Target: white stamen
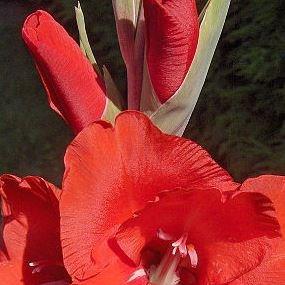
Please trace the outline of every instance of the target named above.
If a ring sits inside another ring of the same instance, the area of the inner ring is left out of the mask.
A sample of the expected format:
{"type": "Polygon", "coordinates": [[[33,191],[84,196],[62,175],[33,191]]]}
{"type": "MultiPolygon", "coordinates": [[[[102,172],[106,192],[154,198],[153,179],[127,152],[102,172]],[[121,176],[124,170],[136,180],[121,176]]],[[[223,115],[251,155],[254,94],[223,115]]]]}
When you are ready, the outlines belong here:
{"type": "Polygon", "coordinates": [[[154,202],[158,202],[160,200],[159,196],[155,196],[155,198],[154,202]]]}
{"type": "Polygon", "coordinates": [[[42,264],[39,262],[29,262],[29,266],[31,267],[35,267],[32,269],[32,274],[39,273],[43,270],[42,269],[46,267],[46,264],[42,263],[42,264]]]}
{"type": "Polygon", "coordinates": [[[182,257],[188,256],[187,255],[188,253],[186,245],[188,237],[188,234],[183,234],[178,240],[172,243],[173,249],[174,247],[173,252],[173,254],[175,254],[177,250],[178,249],[182,257]]]}
{"type": "Polygon", "coordinates": [[[32,274],[39,273],[46,267],[51,266],[63,266],[62,262],[51,260],[39,260],[41,261],[29,262],[28,265],[33,268],[32,270],[32,274]]]}
{"type": "Polygon", "coordinates": [[[179,247],[173,247],[172,251],[172,255],[175,255],[177,251],[177,248],[179,247]]]}
{"type": "Polygon", "coordinates": [[[175,247],[179,247],[183,241],[184,239],[184,235],[182,236],[176,241],[172,243],[172,246],[175,247]]]}
{"type": "Polygon", "coordinates": [[[39,266],[39,262],[29,262],[29,266],[32,267],[39,266]]]}
{"type": "MultiPolygon", "coordinates": [[[[196,250],[192,244],[187,244],[188,234],[184,233],[178,240],[171,243],[171,247],[166,253],[161,260],[158,266],[151,265],[149,269],[146,272],[143,268],[136,271],[132,274],[128,280],[128,282],[133,281],[146,275],[149,280],[149,284],[156,285],[177,285],[180,281],[179,270],[177,270],[181,260],[182,259],[187,257],[190,258],[191,266],[196,268],[198,264],[198,256],[196,250]]],[[[162,240],[169,241],[173,241],[174,239],[172,236],[166,233],[160,228],[157,232],[157,237],[162,240]]]]}
{"type": "Polygon", "coordinates": [[[158,229],[157,235],[159,239],[161,239],[167,241],[173,240],[173,237],[170,235],[166,233],[161,229],[158,229]]]}
{"type": "Polygon", "coordinates": [[[146,276],[146,271],[143,269],[139,269],[134,272],[132,274],[128,280],[127,282],[131,282],[135,280],[144,276],[146,276]]]}
{"type": "Polygon", "coordinates": [[[173,285],[177,284],[181,280],[180,279],[176,272],[178,266],[181,258],[180,254],[178,253],[174,255],[172,254],[172,250],[169,250],[164,256],[159,265],[156,269],[151,272],[149,277],[150,284],[157,285],[173,285]]]}
{"type": "Polygon", "coordinates": [[[196,251],[194,247],[195,246],[188,246],[188,254],[190,258],[192,267],[195,267],[193,268],[197,267],[198,263],[198,256],[196,251]]]}

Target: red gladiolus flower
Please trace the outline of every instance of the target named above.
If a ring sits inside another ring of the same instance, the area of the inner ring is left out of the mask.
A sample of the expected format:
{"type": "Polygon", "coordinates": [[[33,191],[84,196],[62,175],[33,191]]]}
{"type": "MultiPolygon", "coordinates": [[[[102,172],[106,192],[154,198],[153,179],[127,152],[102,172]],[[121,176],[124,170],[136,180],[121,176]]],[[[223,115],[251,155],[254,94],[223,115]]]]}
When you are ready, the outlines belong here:
{"type": "Polygon", "coordinates": [[[47,12],[41,11],[37,11],[29,16],[26,20],[23,27],[22,34],[24,40],[35,61],[38,70],[48,95],[49,102],[52,108],[62,116],[70,125],[76,134],[83,128],[96,120],[101,118],[106,106],[105,88],[104,84],[94,70],[91,64],[84,55],[77,44],[67,33],[62,26],[55,21],[47,12]]]}
{"type": "MultiPolygon", "coordinates": [[[[58,231],[58,222],[60,217],[61,244],[64,264],[73,281],[73,285],[79,284],[90,285],[98,284],[103,285],[147,285],[197,284],[208,285],[230,284],[249,285],[281,284],[284,277],[285,247],[279,231],[283,234],[285,223],[285,177],[266,176],[248,180],[242,185],[233,182],[232,178],[210,158],[206,151],[189,140],[164,134],[151,123],[147,116],[137,112],[127,111],[118,116],[114,127],[103,121],[95,122],[80,132],[68,148],[65,157],[66,171],[64,177],[62,194],[53,186],[38,178],[27,178],[23,180],[10,176],[2,176],[0,189],[5,217],[4,230],[4,245],[1,256],[6,256],[6,263],[0,263],[0,271],[6,279],[12,271],[25,273],[29,277],[37,274],[27,270],[27,264],[41,266],[35,271],[52,273],[62,262],[58,231]],[[276,208],[276,220],[271,200],[276,208]],[[13,244],[20,244],[19,249],[13,248],[13,244]],[[24,270],[19,270],[19,263],[24,270]]],[[[62,271],[60,275],[50,281],[67,280],[62,271]]],[[[39,285],[47,280],[36,283],[23,283],[27,285],[39,285]]],[[[7,285],[23,284],[8,280],[7,285]]]]}
{"type": "MultiPolygon", "coordinates": [[[[66,169],[63,185],[63,193],[60,200],[61,232],[64,261],[67,269],[76,284],[118,284],[193,284],[224,284],[237,279],[258,267],[274,244],[280,242],[278,223],[272,215],[272,205],[269,199],[261,193],[256,193],[246,184],[239,190],[239,185],[233,182],[230,176],[213,161],[206,152],[193,142],[180,138],[163,134],[142,113],[126,112],[117,117],[115,128],[105,123],[96,123],[83,130],[68,148],[65,159],[66,169]]],[[[272,178],[271,188],[275,189],[276,183],[272,178]]],[[[275,178],[279,182],[285,183],[284,178],[275,178]]],[[[284,199],[285,194],[284,186],[280,196],[284,199]]],[[[276,191],[280,190],[278,185],[276,191]]]]}
{"type": "Polygon", "coordinates": [[[143,0],[146,26],[147,46],[147,62],[152,84],[157,96],[162,104],[175,93],[182,83],[194,57],[198,41],[199,29],[199,23],[195,0],[143,0]]]}
{"type": "Polygon", "coordinates": [[[4,285],[16,285],[20,284],[31,285],[37,285],[55,281],[64,280],[69,281],[68,275],[63,265],[62,253],[60,242],[58,198],[60,194],[60,190],[38,177],[27,177],[23,179],[10,175],[4,175],[0,177],[0,196],[2,203],[3,229],[3,243],[0,243],[0,283],[4,285]]]}

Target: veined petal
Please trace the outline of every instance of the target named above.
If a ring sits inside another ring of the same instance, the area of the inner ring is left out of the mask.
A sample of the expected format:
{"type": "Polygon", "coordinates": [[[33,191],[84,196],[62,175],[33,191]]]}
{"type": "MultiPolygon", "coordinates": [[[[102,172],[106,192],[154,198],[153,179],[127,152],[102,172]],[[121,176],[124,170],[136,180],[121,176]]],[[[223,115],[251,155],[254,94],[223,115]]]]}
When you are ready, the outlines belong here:
{"type": "Polygon", "coordinates": [[[38,11],[28,16],[23,26],[22,35],[25,42],[34,59],[39,72],[48,95],[49,102],[52,108],[62,116],[70,125],[74,131],[76,133],[94,121],[102,117],[106,105],[105,88],[104,84],[94,70],[91,64],[84,55],[77,44],[67,33],[62,26],[55,21],[47,12],[42,11],[38,11]]]}
{"type": "Polygon", "coordinates": [[[74,281],[73,285],[92,285],[96,284],[105,285],[148,285],[148,280],[146,276],[136,276],[136,272],[141,269],[127,265],[118,258],[98,274],[92,278],[82,282],[78,281],[74,281]]]}
{"type": "Polygon", "coordinates": [[[211,159],[208,153],[192,141],[164,134],[152,124],[148,117],[141,113],[128,110],[117,117],[114,128],[105,122],[97,122],[86,128],[78,135],[68,148],[65,157],[66,170],[63,185],[63,192],[60,203],[61,217],[61,231],[64,258],[65,264],[70,274],[81,280],[97,272],[94,268],[98,262],[102,269],[102,262],[101,257],[105,256],[103,264],[109,262],[110,256],[103,251],[98,261],[98,254],[95,254],[102,241],[106,243],[106,234],[109,233],[109,238],[113,237],[118,226],[133,215],[136,211],[144,207],[147,201],[155,200],[156,195],[162,191],[179,187],[196,187],[201,188],[216,187],[222,191],[230,191],[236,189],[237,185],[233,182],[231,177],[211,159]]]}
{"type": "Polygon", "coordinates": [[[143,0],[145,16],[147,44],[146,54],[147,56],[147,64],[152,84],[159,101],[163,103],[169,99],[177,90],[183,81],[188,71],[194,57],[198,41],[199,29],[199,23],[195,0],[169,0],[165,1],[159,0],[143,0]]]}
{"type": "Polygon", "coordinates": [[[241,186],[240,190],[246,192],[257,192],[267,196],[272,200],[276,213],[279,223],[280,223],[282,235],[285,236],[285,176],[263,175],[256,178],[252,178],[245,181],[241,186]]]}
{"type": "Polygon", "coordinates": [[[258,266],[262,261],[271,245],[271,240],[277,240],[280,234],[277,220],[271,215],[272,209],[271,201],[263,195],[258,193],[238,193],[224,202],[221,195],[220,191],[213,189],[207,190],[179,190],[165,193],[158,202],[151,203],[134,217],[120,227],[116,237],[118,244],[125,253],[136,262],[140,262],[136,255],[140,255],[144,247],[149,245],[153,241],[157,239],[158,228],[173,237],[174,241],[187,232],[188,243],[194,245],[198,258],[198,265],[196,269],[190,268],[200,284],[225,284],[258,266]]]}
{"type": "Polygon", "coordinates": [[[269,285],[267,284],[276,285],[285,285],[285,243],[284,238],[274,250],[268,253],[265,257],[261,264],[251,271],[243,275],[239,278],[228,284],[230,285],[269,285]]]}
{"type": "MultiPolygon", "coordinates": [[[[35,285],[46,282],[59,280],[67,277],[66,272],[62,264],[62,254],[59,235],[59,223],[58,200],[60,190],[51,184],[38,177],[29,177],[21,178],[10,175],[2,175],[0,178],[0,196],[2,204],[3,226],[3,242],[0,247],[1,251],[1,272],[9,272],[14,268],[15,276],[21,275],[19,281],[23,280],[24,284],[35,285]],[[38,273],[32,271],[37,268],[40,269],[38,273]]],[[[7,284],[15,284],[13,283],[4,283],[7,284]]]]}
{"type": "Polygon", "coordinates": [[[36,281],[35,282],[30,280],[29,283],[26,283],[26,280],[23,280],[22,271],[22,264],[18,263],[13,263],[8,261],[6,262],[1,262],[0,264],[0,268],[1,284],[6,285],[68,285],[71,283],[64,280],[62,280],[47,282],[42,283],[41,279],[36,281]]]}
{"type": "Polygon", "coordinates": [[[246,180],[241,187],[241,191],[252,192],[258,192],[268,196],[272,201],[276,211],[277,218],[279,221],[281,228],[282,237],[279,242],[277,242],[275,247],[267,254],[260,266],[244,275],[240,278],[229,285],[266,285],[270,284],[275,285],[285,285],[285,241],[284,237],[285,233],[285,177],[283,176],[264,175],[259,177],[246,180]]]}

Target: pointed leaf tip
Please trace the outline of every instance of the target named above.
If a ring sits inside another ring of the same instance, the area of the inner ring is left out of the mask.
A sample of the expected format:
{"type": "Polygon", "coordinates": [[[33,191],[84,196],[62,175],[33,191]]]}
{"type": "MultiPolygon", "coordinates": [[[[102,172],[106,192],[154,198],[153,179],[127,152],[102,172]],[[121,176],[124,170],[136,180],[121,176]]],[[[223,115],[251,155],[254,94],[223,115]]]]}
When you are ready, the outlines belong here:
{"type": "Polygon", "coordinates": [[[80,46],[83,52],[87,57],[91,63],[98,74],[101,75],[100,69],[98,65],[94,55],[91,47],[89,41],[86,29],[85,20],[84,14],[81,8],[80,2],[78,0],[78,7],[75,7],[75,11],[77,24],[79,33],[80,42],[80,46]]]}

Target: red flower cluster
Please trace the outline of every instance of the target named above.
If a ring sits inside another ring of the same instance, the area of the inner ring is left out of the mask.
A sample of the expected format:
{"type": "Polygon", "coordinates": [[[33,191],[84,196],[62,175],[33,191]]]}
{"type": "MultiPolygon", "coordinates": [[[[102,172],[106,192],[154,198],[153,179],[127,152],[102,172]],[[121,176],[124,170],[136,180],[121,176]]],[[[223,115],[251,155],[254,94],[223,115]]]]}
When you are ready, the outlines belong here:
{"type": "MultiPolygon", "coordinates": [[[[29,49],[34,59],[41,78],[48,95],[49,105],[67,121],[76,134],[92,122],[102,117],[106,109],[107,101],[106,92],[103,80],[93,68],[76,43],[67,33],[62,26],[55,21],[49,14],[43,11],[37,11],[28,17],[24,24],[23,31],[23,38],[29,49]]],[[[192,62],[197,47],[199,28],[198,18],[195,1],[191,0],[170,1],[152,0],[144,0],[146,32],[146,54],[148,67],[153,87],[160,102],[163,103],[173,95],[180,86],[192,62]]]]}
{"type": "MultiPolygon", "coordinates": [[[[26,177],[22,179],[11,175],[1,175],[0,180],[0,196],[2,203],[3,225],[3,240],[0,244],[0,280],[2,285],[42,285],[46,284],[101,285],[226,285],[253,285],[284,284],[285,276],[285,178],[280,176],[263,176],[248,180],[241,184],[235,183],[227,172],[215,163],[206,151],[190,140],[164,134],[154,126],[146,115],[135,111],[126,111],[117,116],[114,126],[100,119],[105,111],[107,102],[105,87],[100,78],[79,48],[60,25],[46,12],[38,11],[27,18],[23,30],[23,37],[33,56],[49,97],[50,105],[70,124],[77,136],[67,149],[65,157],[65,171],[61,190],[39,177],[26,177]]],[[[152,83],[160,101],[165,102],[179,87],[193,59],[198,39],[198,18],[194,1],[144,0],[147,40],[147,60],[152,83]]]]}
{"type": "Polygon", "coordinates": [[[163,134],[141,113],[128,111],[118,116],[114,128],[106,122],[98,121],[83,130],[68,147],[65,158],[66,169],[63,181],[62,191],[38,177],[27,177],[23,179],[8,175],[1,176],[1,192],[4,220],[3,241],[0,268],[1,281],[8,285],[26,284],[35,285],[61,280],[62,284],[71,284],[65,268],[71,277],[73,284],[118,284],[184,284],[232,284],[253,285],[281,284],[285,279],[285,240],[280,236],[285,226],[285,177],[267,176],[251,179],[240,185],[233,182],[230,176],[213,161],[205,150],[189,140],[163,134]],[[277,211],[275,218],[273,205],[277,211]]]}

